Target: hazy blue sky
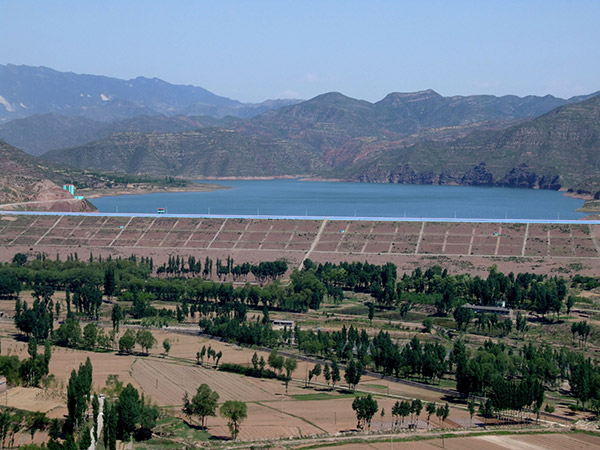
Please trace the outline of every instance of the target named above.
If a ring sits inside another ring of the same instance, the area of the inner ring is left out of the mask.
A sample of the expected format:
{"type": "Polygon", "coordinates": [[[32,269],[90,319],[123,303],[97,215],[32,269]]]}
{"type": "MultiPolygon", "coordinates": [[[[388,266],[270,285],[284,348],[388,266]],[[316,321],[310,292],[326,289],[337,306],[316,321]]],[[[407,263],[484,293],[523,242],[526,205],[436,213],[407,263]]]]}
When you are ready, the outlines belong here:
{"type": "Polygon", "coordinates": [[[138,76],[157,77],[173,83],[198,85],[219,94],[245,101],[260,101],[267,98],[288,97],[309,98],[324,92],[337,91],[353,97],[375,101],[393,91],[412,91],[431,88],[444,95],[492,94],[543,95],[548,93],[564,97],[600,90],[600,1],[530,1],[349,1],[271,1],[83,0],[61,1],[0,0],[0,64],[44,65],[58,70],[130,78],[138,76]]]}

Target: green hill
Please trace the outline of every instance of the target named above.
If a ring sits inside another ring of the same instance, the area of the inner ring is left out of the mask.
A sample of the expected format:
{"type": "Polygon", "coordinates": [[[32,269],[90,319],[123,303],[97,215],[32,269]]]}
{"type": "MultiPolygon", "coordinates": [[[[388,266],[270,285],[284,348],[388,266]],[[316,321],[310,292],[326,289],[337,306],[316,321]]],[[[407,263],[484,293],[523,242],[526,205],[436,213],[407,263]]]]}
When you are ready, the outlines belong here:
{"type": "Polygon", "coordinates": [[[498,131],[477,131],[464,138],[449,142],[430,142],[418,144],[408,148],[398,148],[364,161],[342,174],[344,178],[357,181],[409,183],[469,184],[553,188],[574,186],[600,173],[600,95],[582,102],[563,106],[529,122],[498,131]]]}

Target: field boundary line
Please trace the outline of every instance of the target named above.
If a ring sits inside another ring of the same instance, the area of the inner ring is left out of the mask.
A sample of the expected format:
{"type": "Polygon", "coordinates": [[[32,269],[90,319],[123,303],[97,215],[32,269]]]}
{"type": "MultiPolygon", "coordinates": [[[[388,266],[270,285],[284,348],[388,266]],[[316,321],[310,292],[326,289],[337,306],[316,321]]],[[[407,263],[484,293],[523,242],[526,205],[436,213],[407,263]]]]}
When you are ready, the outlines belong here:
{"type": "MultiPolygon", "coordinates": [[[[60,216],[50,228],[35,242],[34,246],[37,246],[42,240],[44,238],[53,230],[60,221],[62,218],[62,216],[60,216]]],[[[33,223],[29,226],[33,225],[33,223]]]]}
{"type": "Polygon", "coordinates": [[[5,245],[8,247],[14,244],[15,241],[19,238],[28,230],[34,225],[37,220],[37,218],[32,222],[27,224],[21,232],[19,233],[7,244],[5,245]]]}
{"type": "Polygon", "coordinates": [[[271,223],[269,228],[270,229],[266,231],[265,236],[261,241],[259,244],[259,249],[262,250],[262,247],[263,245],[266,241],[268,237],[273,229],[273,224],[271,223]]]}
{"type": "Polygon", "coordinates": [[[225,223],[226,225],[228,219],[226,217],[217,231],[214,235],[212,239],[208,245],[207,245],[206,249],[210,249],[212,245],[225,226],[225,223]]]}
{"type": "Polygon", "coordinates": [[[499,249],[500,245],[500,241],[502,232],[502,226],[500,223],[499,227],[497,239],[495,249],[494,256],[497,256],[498,254],[499,249]]]}
{"type": "MultiPolygon", "coordinates": [[[[317,429],[320,430],[327,435],[330,434],[324,429],[304,418],[305,417],[295,415],[290,412],[284,411],[282,409],[278,409],[270,405],[266,405],[264,401],[253,402],[258,405],[276,412],[298,419],[307,424],[312,426],[317,429]]],[[[274,402],[278,402],[280,400],[274,400],[274,402]]]]}
{"type": "MultiPolygon", "coordinates": [[[[392,254],[393,246],[394,246],[394,242],[396,242],[398,238],[398,224],[396,223],[394,227],[394,231],[392,233],[391,237],[391,241],[389,245],[387,253],[390,254],[392,254]]],[[[364,251],[360,253],[365,253],[364,251]]]]}
{"type": "Polygon", "coordinates": [[[527,223],[525,231],[525,234],[522,247],[521,256],[522,257],[526,256],[525,255],[526,246],[529,234],[529,223],[527,223]]]}
{"type": "Polygon", "coordinates": [[[121,235],[125,230],[129,224],[130,224],[133,219],[133,217],[131,217],[127,223],[123,226],[122,227],[115,237],[111,242],[108,247],[112,247],[114,243],[121,235]]]}
{"type": "Polygon", "coordinates": [[[96,236],[108,221],[110,217],[107,216],[103,222],[97,227],[95,232],[93,234],[88,240],[88,242],[96,237],[96,236]]]}
{"type": "Polygon", "coordinates": [[[467,255],[472,255],[473,241],[474,241],[475,233],[475,228],[472,228],[471,234],[467,255]]]}
{"type": "Polygon", "coordinates": [[[328,222],[328,218],[325,218],[321,224],[321,225],[309,249],[304,256],[300,264],[299,269],[300,270],[304,269],[304,264],[305,262],[316,247],[325,228],[328,222]]]}
{"type": "MultiPolygon", "coordinates": [[[[74,227],[69,235],[70,239],[72,237],[74,237],[74,233],[80,229],[80,225],[84,222],[84,219],[82,218],[75,227],[74,227]]],[[[61,218],[62,220],[62,217],[61,218]]]]}
{"type": "Polygon", "coordinates": [[[573,231],[571,226],[569,226],[569,240],[571,249],[574,257],[575,255],[576,257],[576,249],[574,240],[573,231]]]}
{"type": "Polygon", "coordinates": [[[374,230],[374,223],[372,223],[368,233],[365,238],[365,242],[361,249],[360,253],[364,253],[369,242],[369,238],[372,238],[372,234],[374,230]]]}
{"type": "Polygon", "coordinates": [[[172,230],[176,227],[179,222],[179,218],[177,218],[177,219],[167,231],[166,229],[166,233],[161,241],[158,246],[158,247],[162,247],[162,244],[166,241],[170,234],[172,230]]]}
{"type": "Polygon", "coordinates": [[[426,222],[424,220],[421,225],[421,227],[416,247],[414,253],[415,255],[419,254],[420,246],[424,234],[424,230],[426,222]]]}
{"type": "Polygon", "coordinates": [[[139,237],[134,245],[134,247],[137,247],[140,242],[147,234],[153,226],[157,219],[158,218],[154,218],[148,226],[139,237]]]}
{"type": "Polygon", "coordinates": [[[249,227],[253,222],[253,221],[248,220],[250,221],[247,221],[246,225],[243,231],[240,232],[237,239],[232,248],[232,250],[236,249],[238,244],[241,242],[242,242],[242,238],[246,232],[247,232],[249,227]]]}

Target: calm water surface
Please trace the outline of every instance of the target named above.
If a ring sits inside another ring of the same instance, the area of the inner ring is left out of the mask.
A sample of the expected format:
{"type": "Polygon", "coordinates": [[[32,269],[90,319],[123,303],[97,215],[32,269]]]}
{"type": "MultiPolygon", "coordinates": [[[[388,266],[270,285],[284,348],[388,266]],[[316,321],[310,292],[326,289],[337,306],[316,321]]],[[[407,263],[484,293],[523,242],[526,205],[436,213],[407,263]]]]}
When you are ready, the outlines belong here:
{"type": "Polygon", "coordinates": [[[167,193],[105,197],[91,200],[93,204],[102,212],[137,213],[156,213],[156,208],[165,207],[169,214],[277,215],[298,216],[348,216],[438,218],[540,219],[579,219],[585,214],[573,212],[582,205],[584,201],[567,197],[556,191],[503,188],[353,183],[329,182],[304,182],[296,180],[230,180],[207,183],[218,184],[231,188],[209,192],[167,193]]]}

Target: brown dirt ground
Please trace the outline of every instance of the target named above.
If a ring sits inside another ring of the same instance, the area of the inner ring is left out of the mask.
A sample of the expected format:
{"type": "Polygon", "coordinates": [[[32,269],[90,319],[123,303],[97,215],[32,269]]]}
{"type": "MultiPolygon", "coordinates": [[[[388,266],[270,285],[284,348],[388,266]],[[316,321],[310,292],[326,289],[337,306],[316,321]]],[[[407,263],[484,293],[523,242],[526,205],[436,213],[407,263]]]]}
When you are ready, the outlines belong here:
{"type": "Polygon", "coordinates": [[[335,448],[341,450],[360,450],[364,449],[379,450],[395,449],[399,450],[410,449],[420,449],[424,450],[441,448],[461,450],[477,450],[485,448],[491,450],[584,450],[595,448],[600,448],[600,437],[581,434],[566,434],[520,435],[516,434],[505,436],[495,436],[465,437],[450,438],[445,440],[435,439],[424,441],[402,442],[389,442],[352,444],[336,446],[335,448]]]}
{"type": "MultiPolygon", "coordinates": [[[[526,271],[555,274],[574,272],[593,275],[600,269],[599,237],[600,227],[587,224],[562,225],[532,224],[528,228],[523,224],[431,223],[329,221],[309,257],[317,261],[368,261],[376,264],[395,263],[401,272],[411,272],[417,264],[426,267],[437,264],[446,267],[452,273],[467,272],[482,275],[492,263],[505,273],[526,271]],[[340,233],[343,228],[348,234],[340,233]]],[[[223,224],[223,219],[204,218],[192,219],[108,217],[95,214],[83,217],[7,216],[0,217],[0,260],[9,260],[17,251],[34,255],[41,252],[53,257],[58,253],[63,258],[74,252],[114,257],[134,255],[154,257],[155,263],[160,264],[173,254],[218,258],[232,256],[237,263],[286,258],[292,267],[297,266],[308,253],[321,221],[286,220],[230,219],[223,224]]]]}

